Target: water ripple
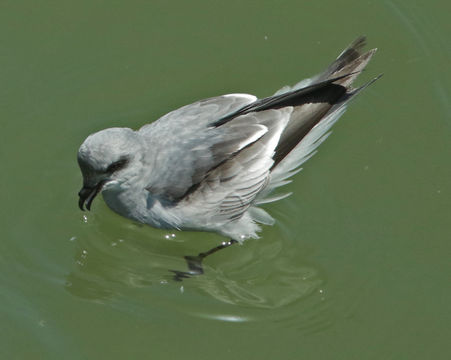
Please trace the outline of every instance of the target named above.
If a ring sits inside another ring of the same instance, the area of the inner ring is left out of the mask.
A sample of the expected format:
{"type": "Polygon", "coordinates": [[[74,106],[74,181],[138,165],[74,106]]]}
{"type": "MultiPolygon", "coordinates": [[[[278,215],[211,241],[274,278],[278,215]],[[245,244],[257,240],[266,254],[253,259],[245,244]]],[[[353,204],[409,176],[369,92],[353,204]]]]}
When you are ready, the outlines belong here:
{"type": "Polygon", "coordinates": [[[330,323],[323,288],[325,284],[324,276],[318,268],[302,259],[301,253],[290,248],[292,244],[286,244],[282,237],[262,239],[249,242],[242,246],[235,246],[207,259],[204,265],[205,274],[179,282],[174,281],[168,269],[185,269],[186,265],[182,256],[184,252],[193,252],[192,248],[197,246],[184,233],[175,235],[157,232],[162,239],[152,241],[140,237],[140,229],[133,229],[134,239],[130,240],[130,229],[119,229],[114,240],[102,235],[102,230],[91,227],[89,232],[72,240],[75,245],[74,269],[66,277],[66,290],[73,295],[91,301],[104,304],[143,317],[155,315],[155,307],[160,307],[165,311],[178,311],[187,315],[218,321],[239,322],[271,321],[288,326],[295,319],[293,326],[298,326],[306,331],[324,327],[330,323]]]}

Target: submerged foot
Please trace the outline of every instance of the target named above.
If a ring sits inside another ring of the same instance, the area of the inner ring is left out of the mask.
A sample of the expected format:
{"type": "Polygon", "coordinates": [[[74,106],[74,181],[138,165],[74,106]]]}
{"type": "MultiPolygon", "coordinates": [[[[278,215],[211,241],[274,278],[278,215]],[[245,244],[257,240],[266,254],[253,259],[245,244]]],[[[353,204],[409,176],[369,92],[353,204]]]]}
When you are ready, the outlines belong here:
{"type": "Polygon", "coordinates": [[[181,281],[186,278],[190,278],[194,276],[202,275],[204,272],[202,264],[203,259],[212,254],[233,244],[238,241],[231,239],[230,241],[224,242],[220,245],[209,250],[208,252],[200,253],[196,256],[183,256],[187,262],[188,267],[189,271],[185,272],[186,271],[169,270],[174,273],[174,280],[181,281]]]}
{"type": "Polygon", "coordinates": [[[187,262],[187,266],[188,264],[189,271],[185,272],[186,271],[170,270],[170,271],[174,273],[174,280],[179,281],[181,281],[186,278],[190,278],[194,276],[201,275],[205,272],[204,271],[202,265],[202,261],[205,256],[200,256],[203,254],[200,254],[196,256],[184,256],[184,257],[187,262]]]}

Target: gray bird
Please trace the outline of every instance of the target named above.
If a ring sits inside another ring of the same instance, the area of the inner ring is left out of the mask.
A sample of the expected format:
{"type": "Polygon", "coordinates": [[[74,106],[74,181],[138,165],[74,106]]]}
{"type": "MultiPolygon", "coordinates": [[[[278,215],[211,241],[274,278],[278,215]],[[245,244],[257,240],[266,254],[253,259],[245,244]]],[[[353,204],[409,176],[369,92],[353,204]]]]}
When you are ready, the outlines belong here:
{"type": "Polygon", "coordinates": [[[376,49],[361,54],[366,38],[359,37],[339,55],[337,59],[321,74],[302,81],[291,87],[286,86],[272,96],[260,99],[248,94],[230,94],[202,100],[175,110],[136,131],[129,128],[109,128],[89,135],[78,150],[78,161],[83,177],[83,186],[79,193],[79,207],[90,209],[93,200],[100,191],[106,203],[112,210],[129,219],[163,229],[210,231],[221,234],[231,240],[195,257],[186,257],[191,271],[187,273],[175,272],[178,279],[197,273],[202,273],[201,261],[206,256],[235,242],[241,242],[248,238],[258,238],[259,224],[273,225],[274,220],[260,205],[282,199],[290,194],[271,196],[273,190],[290,182],[290,178],[300,170],[300,166],[316,152],[316,148],[325,140],[331,127],[344,112],[349,101],[377,78],[358,88],[353,88],[352,83],[369,62],[376,49]]]}

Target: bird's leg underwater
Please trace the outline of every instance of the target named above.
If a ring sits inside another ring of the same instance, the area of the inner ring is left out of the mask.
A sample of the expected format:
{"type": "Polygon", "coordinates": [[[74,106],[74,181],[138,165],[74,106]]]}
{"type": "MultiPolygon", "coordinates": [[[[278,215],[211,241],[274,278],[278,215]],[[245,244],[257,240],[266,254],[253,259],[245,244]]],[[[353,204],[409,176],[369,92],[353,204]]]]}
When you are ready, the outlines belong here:
{"type": "Polygon", "coordinates": [[[175,270],[170,270],[175,274],[173,278],[177,281],[181,281],[185,278],[189,278],[194,276],[201,275],[204,273],[202,262],[206,257],[220,250],[228,247],[232,245],[238,241],[232,239],[227,242],[223,242],[222,244],[211,249],[205,252],[200,253],[195,256],[184,256],[188,266],[189,270],[190,271],[186,272],[175,270]]]}

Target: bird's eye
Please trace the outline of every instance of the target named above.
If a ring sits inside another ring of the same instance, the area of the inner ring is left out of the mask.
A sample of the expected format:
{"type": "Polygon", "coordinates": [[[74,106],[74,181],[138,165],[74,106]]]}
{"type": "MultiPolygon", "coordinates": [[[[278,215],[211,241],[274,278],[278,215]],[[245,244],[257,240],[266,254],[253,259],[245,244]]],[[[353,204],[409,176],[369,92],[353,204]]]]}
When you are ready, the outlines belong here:
{"type": "Polygon", "coordinates": [[[107,173],[112,173],[117,171],[123,168],[127,164],[128,160],[126,157],[122,157],[121,159],[110,164],[106,170],[107,173]]]}

